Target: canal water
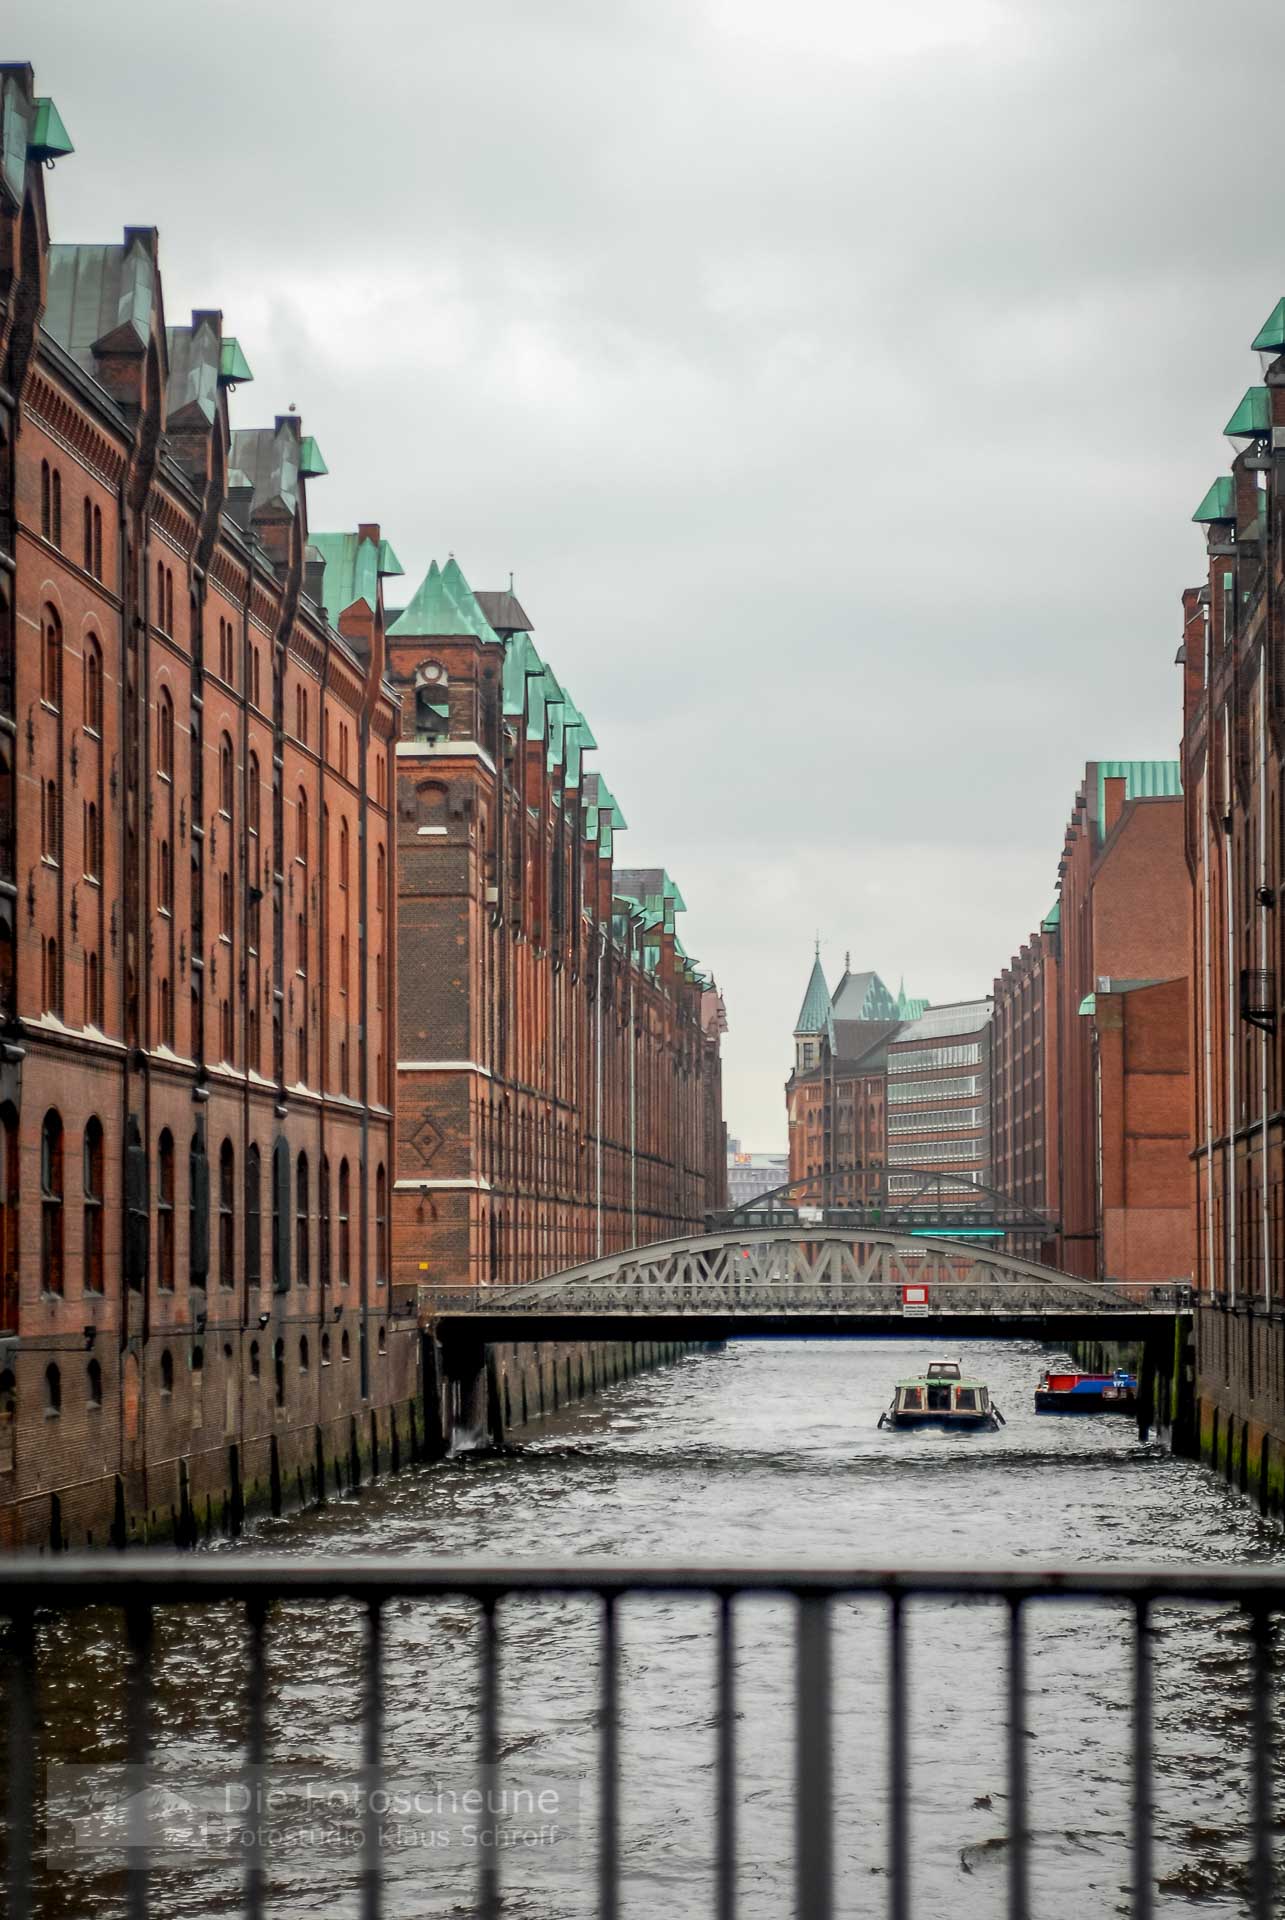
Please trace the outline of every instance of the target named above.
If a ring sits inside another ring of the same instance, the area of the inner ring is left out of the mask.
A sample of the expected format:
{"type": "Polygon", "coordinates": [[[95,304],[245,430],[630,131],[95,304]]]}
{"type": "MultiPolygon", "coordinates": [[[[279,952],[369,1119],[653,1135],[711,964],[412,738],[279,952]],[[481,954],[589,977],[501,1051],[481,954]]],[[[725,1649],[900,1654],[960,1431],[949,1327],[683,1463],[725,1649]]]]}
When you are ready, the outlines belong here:
{"type": "MultiPolygon", "coordinates": [[[[995,1435],[887,1433],[875,1426],[894,1379],[944,1351],[926,1342],[744,1342],[623,1384],[541,1426],[511,1458],[470,1457],[404,1473],[317,1512],[258,1526],[236,1547],[292,1559],[363,1552],[539,1559],[620,1555],[660,1560],[1069,1565],[1264,1564],[1281,1559],[1282,1538],[1208,1472],[1139,1442],[1128,1419],[1036,1417],[1031,1396],[1044,1356],[1035,1346],[978,1342],[961,1357],[987,1381],[1009,1424],[995,1435]]],[[[505,1914],[533,1920],[594,1913],[599,1619],[590,1601],[522,1599],[499,1608],[501,1770],[492,1800],[505,1914]]],[[[1130,1912],[1130,1625],[1118,1610],[1043,1606],[1030,1622],[1030,1738],[1033,1912],[1056,1920],[1130,1912]]],[[[995,1605],[916,1603],[908,1615],[913,1909],[986,1920],[1004,1911],[1007,1829],[1003,1614],[995,1605]]],[[[695,1599],[626,1602],[620,1622],[623,1914],[684,1920],[712,1914],[715,1771],[713,1603],[695,1599]]],[[[1247,1639],[1235,1614],[1217,1609],[1162,1612],[1155,1635],[1158,1914],[1223,1916],[1246,1912],[1247,1639]]],[[[408,1920],[473,1912],[477,1846],[462,1796],[476,1786],[479,1620],[468,1602],[394,1606],[387,1620],[385,1766],[394,1790],[419,1794],[382,1849],[386,1911],[408,1920]]],[[[298,1605],[272,1614],[266,1703],[271,1769],[286,1782],[269,1856],[269,1912],[294,1917],[357,1914],[359,1869],[345,1798],[360,1759],[361,1616],[298,1605]],[[330,1826],[316,1824],[327,1782],[334,1788],[330,1826]]],[[[739,1913],[749,1920],[793,1914],[794,1638],[790,1602],[740,1602],[736,1620],[739,1913]]],[[[872,1600],[835,1609],[833,1722],[838,1914],[878,1916],[887,1906],[887,1606],[872,1600]]],[[[163,1616],[153,1730],[181,1808],[183,1781],[235,1774],[245,1713],[244,1637],[235,1613],[163,1616]]],[[[120,1758],[119,1632],[90,1614],[53,1630],[42,1667],[46,1719],[41,1758],[91,1764],[120,1758]]],[[[154,1914],[233,1912],[241,1891],[235,1857],[181,1841],[156,1875],[154,1914]]],[[[54,1915],[120,1912],[124,1879],[90,1836],[41,1873],[42,1910],[54,1915]]]]}

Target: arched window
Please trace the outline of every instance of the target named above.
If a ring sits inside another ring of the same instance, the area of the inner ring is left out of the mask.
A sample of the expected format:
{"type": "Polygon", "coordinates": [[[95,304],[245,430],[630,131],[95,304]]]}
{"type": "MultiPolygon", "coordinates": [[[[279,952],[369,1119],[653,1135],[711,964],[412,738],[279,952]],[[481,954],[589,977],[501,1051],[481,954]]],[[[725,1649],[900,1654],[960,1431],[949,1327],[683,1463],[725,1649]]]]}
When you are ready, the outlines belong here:
{"type": "Polygon", "coordinates": [[[97,1358],[91,1358],[87,1365],[87,1400],[89,1408],[101,1408],[103,1401],[102,1368],[97,1358]]]}
{"type": "Polygon", "coordinates": [[[166,1349],[162,1351],[160,1364],[161,1380],[161,1391],[164,1396],[172,1396],[174,1371],[172,1353],[166,1349]]]}
{"type": "Polygon", "coordinates": [[[158,988],[158,1039],[161,1044],[172,1046],[174,1041],[173,1006],[173,995],[168,977],[161,977],[158,988]]]}
{"type": "Polygon", "coordinates": [[[338,1182],[339,1277],[339,1285],[348,1285],[350,1278],[350,1180],[348,1159],[344,1158],[340,1164],[338,1182]]]}
{"type": "Polygon", "coordinates": [[[56,865],[61,863],[61,801],[58,785],[55,779],[51,778],[43,782],[42,825],[42,857],[56,865]]]}
{"type": "Polygon", "coordinates": [[[158,1143],[157,1250],[157,1284],[162,1291],[173,1291],[175,1282],[174,1146],[171,1132],[166,1128],[161,1134],[158,1143]]]}
{"type": "Polygon", "coordinates": [[[93,557],[92,572],[97,579],[103,580],[103,557],[102,512],[96,505],[93,510],[93,557]]]}
{"type": "Polygon", "coordinates": [[[349,1361],[351,1356],[349,1331],[345,1328],[342,1332],[341,1337],[341,1359],[344,1361],[349,1361]]]}
{"type": "Polygon", "coordinates": [[[224,997],[220,1006],[220,1056],[223,1061],[231,1062],[233,1054],[233,1023],[230,1001],[224,997]]]}
{"type": "Polygon", "coordinates": [[[0,1111],[0,1331],[16,1332],[18,1327],[18,1263],[19,1231],[18,1120],[14,1106],[7,1104],[0,1111]]]}
{"type": "Polygon", "coordinates": [[[247,811],[247,826],[250,833],[258,834],[260,827],[260,770],[257,755],[252,752],[249,757],[247,773],[247,811]]]}
{"type": "Polygon", "coordinates": [[[382,1354],[386,1352],[386,1324],[380,1323],[378,1330],[378,1352],[382,1354]]]}
{"type": "Polygon", "coordinates": [[[53,545],[61,549],[62,541],[62,494],[60,473],[55,469],[52,474],[51,527],[49,536],[53,545]]]}
{"type": "Polygon", "coordinates": [[[48,461],[41,461],[41,495],[40,500],[41,522],[41,535],[48,542],[52,537],[52,474],[48,461]]]}
{"type": "Polygon", "coordinates": [[[231,941],[234,931],[234,902],[232,876],[230,872],[224,870],[219,879],[220,919],[220,934],[231,941]]]}
{"type": "Polygon", "coordinates": [[[234,1256],[235,1239],[234,1234],[234,1151],[230,1139],[225,1138],[220,1149],[219,1168],[219,1278],[221,1286],[230,1290],[235,1285],[234,1256]]]}
{"type": "Polygon", "coordinates": [[[159,776],[172,781],[174,768],[174,712],[172,700],[167,690],[162,689],[158,701],[158,728],[157,765],[159,776]]]}
{"type": "Polygon", "coordinates": [[[42,698],[45,704],[56,709],[61,709],[63,645],[61,621],[53,606],[46,606],[43,613],[42,698]]]}
{"type": "Polygon", "coordinates": [[[96,1116],[91,1116],[85,1126],[83,1148],[83,1285],[86,1293],[100,1294],[104,1292],[104,1244],[105,1222],[103,1181],[104,1177],[104,1138],[102,1124],[96,1116]]]}
{"type": "Polygon", "coordinates": [[[250,1378],[256,1382],[261,1378],[261,1365],[259,1344],[257,1340],[251,1342],[249,1358],[249,1366],[250,1378]]]}
{"type": "Polygon", "coordinates": [[[309,1367],[309,1345],[307,1335],[302,1335],[299,1342],[299,1368],[301,1372],[307,1372],[309,1367]]]}
{"type": "Polygon", "coordinates": [[[298,1284],[302,1287],[307,1287],[310,1281],[309,1179],[309,1171],[306,1153],[299,1152],[296,1165],[296,1272],[298,1284]]]}
{"type": "Polygon", "coordinates": [[[156,571],[156,601],[153,618],[156,626],[165,631],[165,570],[162,562],[158,561],[156,571]]]}
{"type": "Polygon", "coordinates": [[[331,1339],[328,1331],[323,1331],[321,1338],[321,1351],[320,1362],[322,1366],[329,1366],[331,1362],[331,1339]]]}
{"type": "Polygon", "coordinates": [[[338,850],[338,884],[341,889],[346,890],[348,886],[349,858],[349,836],[347,820],[343,818],[340,823],[338,850]]]}
{"type": "Polygon", "coordinates": [[[303,789],[299,789],[297,797],[296,806],[296,855],[298,860],[306,866],[309,853],[309,817],[307,796],[303,789]]]}
{"type": "Polygon", "coordinates": [[[84,870],[86,878],[101,879],[101,824],[97,803],[91,800],[85,803],[83,836],[84,844],[84,870]]]}
{"type": "Polygon", "coordinates": [[[41,1177],[42,1217],[41,1272],[43,1286],[46,1291],[58,1294],[64,1293],[63,1240],[63,1132],[60,1114],[52,1109],[46,1113],[42,1126],[40,1167],[41,1177]]]}
{"type": "Polygon", "coordinates": [[[61,1017],[62,1007],[62,983],[61,956],[57,939],[51,936],[42,942],[44,1003],[47,1010],[61,1017]]]}
{"type": "Polygon", "coordinates": [[[383,1285],[388,1277],[388,1203],[387,1178],[384,1166],[379,1164],[376,1175],[376,1268],[375,1279],[376,1285],[383,1285]]]}
{"type": "Polygon", "coordinates": [[[245,1277],[247,1289],[257,1290],[261,1281],[261,1176],[259,1148],[252,1144],[247,1154],[245,1196],[245,1277]]]}
{"type": "Polygon", "coordinates": [[[84,724],[87,730],[101,735],[103,714],[102,655],[97,638],[91,634],[86,637],[84,652],[84,724]]]}
{"type": "Polygon", "coordinates": [[[274,1346],[275,1401],[278,1407],[285,1406],[285,1390],[284,1339],[278,1338],[274,1346]]]}
{"type": "Polygon", "coordinates": [[[230,818],[233,812],[234,784],[234,759],[231,738],[224,732],[220,745],[220,808],[230,818]]]}
{"type": "Polygon", "coordinates": [[[162,838],[158,844],[158,906],[161,911],[172,912],[173,904],[173,863],[170,845],[167,839],[162,838]]]}
{"type": "Polygon", "coordinates": [[[91,500],[86,494],[83,504],[83,532],[84,568],[88,573],[93,571],[93,512],[91,500]]]}
{"type": "Polygon", "coordinates": [[[50,1362],[47,1367],[45,1375],[46,1385],[46,1416],[57,1417],[61,1411],[61,1380],[60,1369],[56,1363],[50,1362]]]}
{"type": "Polygon", "coordinates": [[[172,570],[167,569],[165,583],[165,629],[167,633],[172,635],[174,631],[174,587],[172,570]]]}

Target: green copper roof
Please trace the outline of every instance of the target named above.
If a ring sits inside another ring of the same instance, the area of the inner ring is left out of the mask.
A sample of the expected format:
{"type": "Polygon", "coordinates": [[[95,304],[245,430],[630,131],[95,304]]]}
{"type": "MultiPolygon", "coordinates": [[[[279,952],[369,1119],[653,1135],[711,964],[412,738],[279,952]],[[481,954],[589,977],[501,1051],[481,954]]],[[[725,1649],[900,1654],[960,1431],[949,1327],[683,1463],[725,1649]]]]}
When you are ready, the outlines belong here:
{"type": "Polygon", "coordinates": [[[1096,1010],[1096,998],[1094,994],[1090,993],[1083,998],[1078,1008],[1078,1014],[1082,1016],[1093,1015],[1096,1010]]]}
{"type": "Polygon", "coordinates": [[[831,1011],[830,997],[818,951],[816,955],[804,998],[794,1030],[796,1035],[808,1035],[828,1032],[831,1011]]]}
{"type": "Polygon", "coordinates": [[[1242,400],[1223,430],[1227,437],[1252,438],[1269,434],[1271,427],[1270,391],[1264,386],[1254,386],[1247,390],[1242,400]]]}
{"type": "Polygon", "coordinates": [[[329,469],[322,456],[316,439],[311,435],[303,437],[300,447],[299,458],[299,472],[305,478],[314,478],[328,475],[329,469]]]}
{"type": "Polygon", "coordinates": [[[1060,899],[1054,901],[1054,903],[1048,914],[1041,923],[1041,931],[1053,931],[1060,925],[1060,899]]]}
{"type": "Polygon", "coordinates": [[[237,339],[232,336],[226,336],[222,339],[219,375],[220,382],[233,385],[252,382],[253,376],[237,339]]]}
{"type": "Polygon", "coordinates": [[[1182,791],[1180,762],[1176,761],[1101,761],[1097,763],[1098,789],[1098,817],[1099,827],[1106,816],[1105,783],[1109,778],[1124,778],[1126,782],[1125,799],[1181,796],[1182,791]]]}
{"type": "Polygon", "coordinates": [[[378,600],[378,582],[381,577],[400,574],[402,570],[389,542],[381,540],[378,546],[370,539],[354,533],[311,533],[310,541],[324,561],[323,597],[329,621],[337,628],[342,612],[362,601],[374,613],[378,600]]]}
{"type": "Polygon", "coordinates": [[[1191,519],[1196,523],[1236,522],[1233,478],[1229,475],[1223,475],[1214,481],[1191,519]]]}
{"type": "Polygon", "coordinates": [[[498,637],[483,615],[456,561],[451,555],[445,568],[439,570],[435,559],[412,601],[389,630],[389,637],[439,638],[472,636],[499,645],[498,637]]]}
{"type": "Polygon", "coordinates": [[[27,149],[32,158],[39,160],[53,160],[71,153],[75,150],[52,98],[37,97],[35,103],[35,117],[27,149]]]}
{"type": "Polygon", "coordinates": [[[1276,305],[1268,319],[1252,343],[1252,350],[1266,352],[1285,352],[1285,299],[1281,299],[1276,305]]]}

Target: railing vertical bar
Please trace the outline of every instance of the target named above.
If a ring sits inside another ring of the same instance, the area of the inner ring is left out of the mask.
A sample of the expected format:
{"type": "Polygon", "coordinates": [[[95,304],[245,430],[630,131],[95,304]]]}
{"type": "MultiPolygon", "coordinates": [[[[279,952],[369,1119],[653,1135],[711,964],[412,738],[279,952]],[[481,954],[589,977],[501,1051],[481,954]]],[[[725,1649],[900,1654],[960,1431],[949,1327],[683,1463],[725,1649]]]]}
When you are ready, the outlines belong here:
{"type": "Polygon", "coordinates": [[[31,1920],[35,1757],[35,1637],[33,1613],[27,1608],[11,1616],[9,1674],[8,1773],[7,1822],[8,1835],[7,1910],[13,1920],[31,1920]]]}
{"type": "Polygon", "coordinates": [[[383,1603],[377,1599],[368,1603],[365,1654],[365,1690],[363,1720],[361,1920],[379,1920],[382,1901],[381,1817],[375,1806],[382,1775],[383,1673],[383,1603]]]}
{"type": "Polygon", "coordinates": [[[805,1594],[798,1596],[795,1757],[796,1826],[796,1911],[798,1920],[831,1920],[833,1883],[832,1866],[833,1825],[830,1714],[831,1669],[829,1605],[825,1596],[805,1594]]]}
{"type": "MultiPolygon", "coordinates": [[[[481,1689],[481,1785],[489,1807],[498,1809],[499,1801],[492,1798],[497,1784],[499,1757],[499,1678],[495,1596],[487,1593],[482,1602],[481,1689]]],[[[482,1920],[497,1920],[500,1910],[499,1847],[483,1845],[479,1850],[479,1903],[482,1920]]]]}
{"type": "Polygon", "coordinates": [[[247,1700],[247,1787],[251,1796],[249,1824],[251,1838],[247,1851],[245,1871],[245,1895],[247,1920],[263,1920],[265,1881],[262,1842],[265,1797],[263,1792],[266,1757],[266,1603],[257,1596],[248,1601],[246,1610],[250,1636],[247,1700]]]}
{"type": "Polygon", "coordinates": [[[1154,1864],[1154,1788],[1152,1639],[1150,1621],[1150,1601],[1144,1597],[1135,1602],[1133,1735],[1134,1755],[1133,1836],[1133,1910],[1136,1920],[1150,1920],[1153,1912],[1154,1864]]]}
{"type": "Polygon", "coordinates": [[[127,1836],[127,1920],[147,1920],[149,1901],[149,1859],[146,1824],[146,1773],[149,1755],[149,1695],[154,1616],[149,1602],[127,1604],[125,1618],[128,1656],[126,1682],[126,1758],[130,1781],[130,1796],[127,1836]]]}
{"type": "Polygon", "coordinates": [[[598,1870],[600,1920],[617,1920],[619,1905],[619,1707],[617,1618],[615,1596],[604,1594],[602,1617],[600,1766],[598,1870]]]}
{"type": "Polygon", "coordinates": [[[909,1920],[910,1906],[908,1827],[908,1698],[905,1647],[905,1603],[902,1595],[894,1593],[891,1600],[889,1680],[891,1818],[890,1823],[890,1920],[909,1920]]]}
{"type": "Polygon", "coordinates": [[[717,1920],[735,1920],[736,1901],[735,1701],[733,1600],[730,1593],[719,1595],[718,1630],[716,1795],[717,1845],[716,1864],[717,1920]]]}
{"type": "Polygon", "coordinates": [[[1009,1601],[1008,1666],[1008,1753],[1009,1841],[1008,1920],[1029,1920],[1029,1840],[1026,1735],[1025,1622],[1020,1598],[1009,1601]]]}
{"type": "Polygon", "coordinates": [[[1251,1681],[1251,1830],[1252,1834],[1251,1903],[1252,1920],[1272,1920],[1274,1887],[1272,1788],[1270,1636],[1270,1615],[1266,1606],[1260,1603],[1251,1609],[1252,1654],[1251,1681]]]}

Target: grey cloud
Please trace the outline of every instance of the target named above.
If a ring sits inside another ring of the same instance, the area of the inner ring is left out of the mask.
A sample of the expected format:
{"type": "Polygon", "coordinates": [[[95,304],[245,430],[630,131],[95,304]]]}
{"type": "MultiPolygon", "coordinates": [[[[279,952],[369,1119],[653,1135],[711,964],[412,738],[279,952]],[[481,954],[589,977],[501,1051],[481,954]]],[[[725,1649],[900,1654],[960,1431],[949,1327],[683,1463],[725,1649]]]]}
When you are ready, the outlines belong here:
{"type": "Polygon", "coordinates": [[[244,424],[296,402],[332,467],[310,498],[322,524],[378,516],[414,577],[450,548],[478,585],[516,576],[541,641],[595,726],[602,764],[632,823],[621,853],[670,866],[690,903],[686,943],[715,969],[729,996],[728,1117],[734,1132],[764,1147],[784,1135],[781,1082],[813,937],[939,999],[983,989],[1051,903],[1062,828],[1086,757],[1171,753],[1178,732],[1178,596],[1202,558],[1188,515],[1227,455],[1218,430],[1257,369],[1247,343],[1285,286],[1259,101],[1285,60],[1285,16],[1272,0],[1230,0],[1212,17],[1192,0],[923,0],[914,10],[822,0],[455,0],[223,7],[216,19],[134,0],[129,25],[85,0],[10,0],[8,43],[58,101],[79,151],[49,182],[57,236],[104,239],[129,221],[160,224],[168,313],[220,304],[257,374],[235,403],[244,424]]]}

